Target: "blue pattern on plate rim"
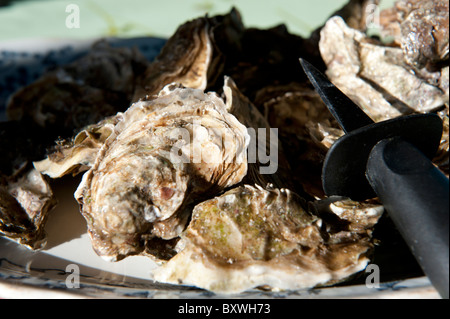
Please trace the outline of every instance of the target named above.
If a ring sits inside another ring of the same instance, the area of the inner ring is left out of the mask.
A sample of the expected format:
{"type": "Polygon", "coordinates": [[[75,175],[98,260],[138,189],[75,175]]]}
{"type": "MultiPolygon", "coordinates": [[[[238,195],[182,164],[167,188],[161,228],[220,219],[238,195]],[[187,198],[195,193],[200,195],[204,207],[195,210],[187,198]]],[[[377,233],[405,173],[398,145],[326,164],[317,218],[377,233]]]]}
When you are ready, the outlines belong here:
{"type": "Polygon", "coordinates": [[[353,298],[358,297],[375,298],[379,296],[393,294],[402,291],[426,289],[430,287],[429,280],[425,277],[416,278],[390,282],[380,283],[380,288],[370,289],[363,285],[322,288],[274,292],[254,289],[237,295],[219,295],[193,287],[157,283],[148,280],[139,282],[130,282],[122,280],[114,280],[103,277],[84,275],[80,273],[80,288],[67,288],[65,281],[68,274],[64,270],[55,268],[41,269],[18,264],[5,258],[0,258],[0,282],[7,282],[11,284],[20,284],[43,289],[47,289],[58,290],[86,297],[97,298],[129,298],[144,299],[165,298],[188,299],[202,299],[206,298],[217,299],[228,299],[235,298],[244,299],[248,298],[257,299],[301,299],[324,298],[353,298]]]}

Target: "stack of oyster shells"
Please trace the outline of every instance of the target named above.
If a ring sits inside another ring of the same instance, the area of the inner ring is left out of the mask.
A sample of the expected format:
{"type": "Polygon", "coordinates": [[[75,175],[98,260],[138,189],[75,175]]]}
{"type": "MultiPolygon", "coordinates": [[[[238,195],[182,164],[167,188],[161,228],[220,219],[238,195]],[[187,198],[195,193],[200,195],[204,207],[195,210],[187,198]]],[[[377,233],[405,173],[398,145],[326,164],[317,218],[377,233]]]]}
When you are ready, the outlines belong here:
{"type": "MultiPolygon", "coordinates": [[[[84,58],[50,73],[13,95],[8,106],[9,119],[21,123],[31,123],[49,134],[44,146],[34,153],[8,149],[11,161],[1,170],[0,199],[0,233],[32,249],[43,249],[45,241],[45,221],[56,201],[51,188],[52,180],[67,175],[84,174],[75,194],[95,251],[102,258],[113,261],[137,255],[147,256],[159,263],[153,274],[154,281],[194,286],[218,293],[237,293],[254,288],[277,290],[329,286],[349,279],[364,270],[372,258],[376,240],[372,235],[385,210],[376,198],[359,202],[346,198],[325,196],[321,187],[321,166],[327,150],[343,133],[309,83],[299,64],[300,57],[312,62],[376,122],[411,113],[435,112],[443,118],[445,130],[435,164],[448,175],[448,2],[402,0],[379,14],[380,37],[369,37],[366,32],[368,17],[379,1],[350,1],[307,39],[291,34],[284,25],[264,30],[245,27],[239,12],[234,8],[229,14],[195,19],[180,26],[153,62],[147,62],[136,50],[118,49],[98,45],[84,58]],[[61,123],[75,133],[62,133],[61,123]]],[[[19,138],[4,125],[1,138],[19,138]]],[[[31,134],[21,139],[32,139],[31,134]]]]}

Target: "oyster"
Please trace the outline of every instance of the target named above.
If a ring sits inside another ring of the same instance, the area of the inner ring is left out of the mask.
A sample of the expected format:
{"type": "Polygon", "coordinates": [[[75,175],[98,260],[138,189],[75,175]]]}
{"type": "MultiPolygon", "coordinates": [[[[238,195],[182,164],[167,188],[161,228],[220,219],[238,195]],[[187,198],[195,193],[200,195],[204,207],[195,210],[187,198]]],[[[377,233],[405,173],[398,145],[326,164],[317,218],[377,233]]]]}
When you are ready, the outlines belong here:
{"type": "MultiPolygon", "coordinates": [[[[38,171],[53,178],[85,172],[75,195],[86,220],[94,249],[100,256],[112,261],[139,254],[149,256],[159,261],[168,260],[154,273],[157,280],[198,286],[212,291],[230,293],[267,285],[274,289],[296,289],[337,283],[364,269],[373,246],[372,231],[382,212],[382,206],[375,202],[354,202],[343,199],[324,199],[320,184],[320,165],[326,151],[342,133],[318,96],[307,83],[298,60],[301,56],[332,73],[332,66],[320,56],[318,38],[303,39],[292,34],[283,26],[262,30],[244,28],[237,9],[227,15],[197,19],[181,25],[151,65],[131,59],[132,73],[126,59],[117,66],[125,68],[123,79],[106,65],[106,74],[117,86],[119,113],[110,108],[108,94],[96,95],[104,89],[87,83],[91,106],[105,106],[106,113],[68,125],[72,131],[76,125],[78,134],[70,140],[61,140],[45,160],[33,162],[38,171]],[[277,155],[268,162],[258,154],[253,163],[249,157],[256,140],[249,129],[266,131],[265,155],[277,155]],[[271,139],[271,126],[280,128],[279,138],[271,139]],[[272,142],[278,145],[278,152],[272,153],[272,142]],[[268,168],[271,174],[262,174],[261,168],[268,168]],[[273,173],[271,163],[278,169],[273,173]]],[[[337,40],[352,38],[353,42],[338,48],[341,54],[359,58],[357,48],[367,45],[368,50],[381,45],[368,40],[363,33],[336,22],[343,34],[337,40]]],[[[45,103],[38,99],[38,109],[17,108],[18,117],[30,118],[42,125],[53,125],[55,105],[62,99],[58,95],[52,95],[52,111],[45,114],[45,103]]],[[[355,28],[362,29],[366,5],[377,1],[352,1],[339,14],[355,28]]],[[[380,89],[385,80],[365,69],[366,77],[357,83],[363,85],[370,77],[371,95],[387,97],[380,89]]],[[[401,114],[403,104],[397,103],[388,108],[390,117],[401,114]]],[[[428,111],[437,109],[439,100],[437,96],[432,104],[418,106],[428,111]]],[[[370,110],[376,118],[383,118],[385,109],[370,110]]],[[[14,203],[2,188],[0,194],[6,203],[14,203]]],[[[440,87],[445,87],[445,76],[440,76],[440,87]]],[[[382,63],[392,65],[389,54],[382,63]]],[[[322,29],[322,34],[329,32],[329,23],[322,29]]],[[[360,74],[351,68],[353,79],[360,74]]],[[[64,68],[62,80],[69,73],[64,68]]]]}
{"type": "MultiPolygon", "coordinates": [[[[225,77],[223,91],[228,111],[235,116],[240,122],[246,126],[250,136],[250,145],[248,153],[248,173],[242,182],[247,183],[265,185],[269,184],[277,188],[294,188],[295,184],[292,181],[290,173],[290,166],[285,157],[283,147],[281,142],[278,138],[278,129],[274,129],[254,105],[237,87],[235,82],[230,77],[225,77]]],[[[301,188],[298,191],[303,192],[301,188]]]]}
{"type": "Polygon", "coordinates": [[[138,85],[134,94],[133,101],[137,101],[144,98],[150,98],[154,95],[157,95],[164,86],[173,82],[179,83],[186,87],[195,88],[205,90],[207,82],[207,70],[212,58],[212,46],[209,35],[210,25],[207,18],[199,18],[181,25],[176,32],[172,35],[155,60],[138,79],[138,85]]]}
{"type": "Polygon", "coordinates": [[[44,228],[48,214],[56,204],[56,200],[48,182],[38,171],[29,166],[12,178],[2,178],[0,189],[0,234],[18,242],[23,245],[33,250],[43,248],[46,243],[46,234],[44,228]]]}
{"type": "Polygon", "coordinates": [[[48,214],[57,203],[47,179],[32,167],[32,161],[41,158],[45,153],[45,148],[52,138],[41,128],[33,123],[28,123],[25,127],[16,122],[0,122],[0,147],[2,154],[0,161],[0,234],[17,242],[31,249],[40,249],[44,247],[46,242],[46,235],[44,227],[48,214]],[[36,133],[40,137],[40,141],[35,139],[36,133]]]}
{"type": "Polygon", "coordinates": [[[233,189],[220,196],[204,202],[194,208],[192,220],[177,247],[180,251],[176,256],[153,272],[154,278],[158,281],[176,284],[193,285],[218,293],[239,293],[252,288],[263,286],[272,289],[297,289],[328,285],[339,282],[364,269],[369,261],[368,257],[372,248],[371,235],[374,226],[383,212],[383,208],[377,204],[357,203],[346,200],[331,200],[312,203],[309,210],[305,200],[286,189],[264,189],[258,186],[245,185],[233,189]]]}
{"type": "Polygon", "coordinates": [[[269,87],[260,91],[256,102],[262,106],[266,118],[271,127],[278,127],[280,139],[284,149],[285,156],[290,166],[291,171],[290,178],[296,185],[294,189],[298,192],[301,188],[307,193],[317,198],[323,198],[325,195],[322,188],[321,179],[322,164],[328,149],[343,133],[316,91],[305,84],[299,83],[292,83],[288,85],[269,87]],[[261,101],[258,99],[261,94],[261,101]]]}
{"type": "Polygon", "coordinates": [[[160,243],[160,239],[169,240],[176,238],[184,229],[190,216],[190,208],[193,204],[241,181],[247,172],[247,157],[246,152],[249,141],[249,137],[244,126],[238,122],[234,116],[228,113],[223,100],[213,93],[206,94],[199,90],[170,85],[165,87],[155,99],[135,103],[126,112],[118,115],[118,120],[96,156],[94,164],[85,174],[75,194],[87,222],[94,249],[100,256],[112,260],[118,260],[130,254],[144,253],[147,245],[150,251],[153,238],[160,243]]]}
{"type": "MultiPolygon", "coordinates": [[[[166,86],[172,83],[176,83],[189,88],[204,90],[209,82],[210,75],[215,78],[222,67],[222,56],[215,48],[213,31],[219,29],[226,33],[234,33],[230,30],[240,29],[240,15],[235,9],[228,15],[209,18],[203,17],[189,21],[179,27],[175,33],[167,42],[155,60],[146,67],[135,79],[135,85],[132,101],[149,100],[158,96],[159,92],[166,86]]],[[[53,178],[57,178],[69,173],[77,174],[86,170],[92,166],[98,152],[111,132],[118,119],[115,114],[94,124],[88,125],[72,138],[60,141],[49,154],[47,160],[36,163],[38,169],[53,178]]],[[[155,109],[160,108],[160,104],[152,104],[155,109]]]]}
{"type": "Polygon", "coordinates": [[[10,120],[31,120],[50,131],[54,132],[55,139],[59,137],[69,137],[84,127],[102,120],[107,116],[114,115],[118,112],[126,110],[129,105],[135,90],[137,76],[146,69],[149,63],[137,49],[119,48],[113,48],[103,41],[94,44],[88,54],[69,64],[48,72],[32,84],[24,87],[10,97],[7,107],[7,115],[10,120]]]}
{"type": "MultiPolygon", "coordinates": [[[[448,84],[448,66],[444,66],[434,72],[435,81],[430,81],[430,73],[425,77],[409,64],[408,58],[402,48],[398,46],[387,46],[380,42],[371,40],[363,33],[347,26],[340,17],[334,17],[327,22],[321,33],[320,50],[327,67],[327,74],[331,81],[358,104],[374,121],[380,121],[407,114],[415,113],[438,112],[444,121],[445,130],[448,130],[448,105],[449,101],[448,84]]],[[[442,139],[438,156],[439,160],[438,166],[448,175],[448,138],[444,135],[442,139]]],[[[421,44],[427,46],[426,42],[421,44]]]]}
{"type": "Polygon", "coordinates": [[[380,18],[382,35],[393,39],[393,45],[402,49],[403,53],[403,61],[407,64],[407,68],[423,81],[440,89],[445,107],[438,113],[443,120],[444,130],[439,151],[434,161],[448,176],[449,170],[448,140],[449,124],[449,68],[448,64],[449,58],[449,1],[409,0],[398,0],[394,7],[381,11],[380,18]]]}
{"type": "Polygon", "coordinates": [[[440,0],[436,1],[424,0],[401,0],[396,2],[394,7],[385,10],[381,12],[380,19],[383,37],[392,37],[397,45],[402,49],[405,61],[409,65],[419,69],[441,63],[449,58],[449,5],[448,1],[440,0]]]}
{"type": "MultiPolygon", "coordinates": [[[[43,158],[58,138],[64,138],[58,143],[68,144],[64,139],[86,126],[127,108],[135,88],[134,78],[149,64],[137,50],[125,48],[112,48],[103,42],[97,42],[87,55],[67,65],[48,72],[35,82],[14,93],[8,101],[7,112],[10,122],[2,123],[0,133],[2,156],[0,169],[2,193],[1,199],[2,213],[0,220],[2,235],[18,241],[28,247],[34,249],[42,248],[46,241],[44,228],[48,213],[55,206],[56,201],[47,179],[34,169],[31,163],[43,158]]],[[[98,136],[93,131],[90,136],[98,136]]],[[[61,145],[56,150],[61,151],[61,145]]],[[[53,151],[50,153],[61,154],[53,151]]]]}

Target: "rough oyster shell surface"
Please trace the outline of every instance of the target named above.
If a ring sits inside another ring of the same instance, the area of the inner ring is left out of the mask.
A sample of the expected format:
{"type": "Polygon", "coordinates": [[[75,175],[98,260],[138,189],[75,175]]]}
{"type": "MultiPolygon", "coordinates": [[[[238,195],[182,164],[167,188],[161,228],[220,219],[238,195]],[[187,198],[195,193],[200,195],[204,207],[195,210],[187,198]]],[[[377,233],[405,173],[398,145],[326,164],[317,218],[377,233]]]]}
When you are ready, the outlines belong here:
{"type": "Polygon", "coordinates": [[[124,111],[128,108],[136,86],[135,80],[138,74],[144,72],[149,63],[137,49],[125,48],[114,48],[103,42],[97,42],[92,48],[88,54],[67,65],[55,69],[46,73],[36,81],[14,93],[10,98],[7,107],[8,118],[12,120],[30,120],[54,133],[55,139],[59,137],[70,137],[77,131],[88,125],[93,124],[120,111],[124,111]]]}
{"type": "Polygon", "coordinates": [[[176,284],[193,285],[218,293],[237,293],[260,286],[268,286],[272,289],[300,289],[339,282],[364,269],[369,261],[368,255],[373,245],[371,241],[371,231],[384,210],[380,205],[358,204],[346,200],[313,203],[314,209],[308,210],[307,202],[287,189],[264,189],[258,186],[245,185],[233,189],[218,197],[201,203],[194,208],[192,219],[179,244],[180,252],[168,262],[154,271],[154,278],[159,281],[176,284]],[[327,214],[339,220],[341,225],[331,218],[327,214]],[[318,214],[318,210],[323,214],[323,219],[318,214]]]}
{"type": "Polygon", "coordinates": [[[45,153],[45,147],[50,144],[52,140],[51,136],[39,126],[33,123],[25,122],[25,127],[16,121],[0,122],[0,149],[1,153],[0,164],[0,234],[20,243],[28,248],[35,249],[42,249],[46,242],[46,234],[44,228],[47,217],[52,208],[56,205],[56,201],[47,178],[34,169],[31,162],[42,157],[45,153]]]}
{"type": "MultiPolygon", "coordinates": [[[[128,94],[123,108],[129,107],[130,92],[136,102],[127,110],[112,116],[82,129],[71,141],[62,141],[46,160],[34,163],[37,170],[53,178],[87,171],[75,195],[87,222],[94,249],[100,256],[113,261],[132,255],[141,254],[169,261],[155,273],[156,280],[178,284],[194,285],[217,292],[238,292],[267,284],[274,289],[296,289],[336,283],[364,269],[373,246],[372,231],[383,210],[378,204],[337,199],[311,201],[323,197],[320,182],[320,166],[326,151],[341,134],[322,101],[306,82],[298,60],[301,55],[318,65],[337,85],[358,102],[373,119],[380,120],[411,112],[440,111],[448,126],[448,109],[440,110],[441,103],[448,103],[448,67],[432,71],[414,69],[406,60],[401,46],[384,46],[364,35],[365,7],[378,1],[352,0],[340,14],[345,19],[331,18],[321,30],[320,53],[318,39],[304,39],[290,34],[283,25],[267,30],[245,29],[236,10],[225,16],[199,18],[182,25],[168,42],[155,62],[139,69],[146,72],[129,86],[117,86],[128,94]],[[244,126],[255,129],[279,127],[278,172],[268,175],[260,174],[261,163],[250,163],[246,155],[251,137],[244,126]],[[393,78],[385,78],[381,70],[395,70],[393,78]],[[242,182],[253,185],[240,186],[220,195],[225,190],[242,182]],[[288,185],[296,178],[301,186],[288,185]],[[293,169],[285,162],[284,155],[288,157],[293,169]]],[[[9,189],[0,187],[0,203],[18,204],[9,189]]],[[[440,168],[448,162],[448,134],[441,147],[440,168]]],[[[125,70],[125,82],[138,75],[125,70]]],[[[38,111],[35,120],[49,120],[38,111]]],[[[92,98],[92,104],[101,104],[102,99],[92,98]]],[[[27,216],[24,222],[13,220],[10,224],[27,223],[27,216]]],[[[113,71],[110,80],[118,79],[113,71]]],[[[26,216],[25,211],[15,216],[26,216]]]]}
{"type": "Polygon", "coordinates": [[[154,62],[149,65],[144,74],[138,78],[138,85],[134,94],[133,101],[137,101],[144,98],[150,98],[158,93],[165,85],[176,82],[186,87],[195,88],[205,90],[207,83],[207,70],[211,62],[213,49],[209,35],[210,25],[207,18],[199,18],[181,25],[176,31],[174,35],[170,38],[154,62]]]}
{"type": "Polygon", "coordinates": [[[428,66],[448,60],[449,48],[449,5],[448,1],[442,0],[433,1],[425,0],[400,0],[396,2],[394,7],[383,10],[380,15],[381,29],[383,37],[392,37],[396,44],[402,48],[405,60],[408,64],[419,69],[428,66]]]}
{"type": "Polygon", "coordinates": [[[184,229],[190,214],[189,206],[199,200],[240,182],[247,172],[247,159],[246,154],[249,138],[245,127],[232,115],[227,112],[223,100],[213,93],[205,93],[201,90],[177,87],[169,84],[154,100],[134,103],[125,113],[120,115],[120,119],[100,150],[93,167],[86,173],[75,195],[82,208],[82,212],[87,221],[94,248],[101,256],[115,260],[131,254],[141,253],[144,249],[143,241],[156,237],[169,240],[177,237],[184,229]]]}
{"type": "Polygon", "coordinates": [[[47,242],[46,233],[44,227],[49,213],[57,202],[46,178],[30,166],[25,168],[13,178],[0,178],[0,234],[20,243],[28,248],[35,250],[43,248],[47,242]]]}

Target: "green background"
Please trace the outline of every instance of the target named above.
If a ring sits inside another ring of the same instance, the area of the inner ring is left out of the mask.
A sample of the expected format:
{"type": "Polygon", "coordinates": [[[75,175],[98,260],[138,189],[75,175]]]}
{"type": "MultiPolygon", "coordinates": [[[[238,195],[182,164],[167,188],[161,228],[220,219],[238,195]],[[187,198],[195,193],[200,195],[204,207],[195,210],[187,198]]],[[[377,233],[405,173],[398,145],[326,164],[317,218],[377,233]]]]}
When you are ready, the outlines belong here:
{"type": "MultiPolygon", "coordinates": [[[[245,26],[252,27],[268,28],[282,23],[286,25],[291,33],[307,36],[313,30],[324,22],[331,13],[345,4],[348,0],[274,0],[163,0],[82,0],[72,1],[50,0],[40,1],[12,1],[7,5],[0,8],[0,41],[7,41],[16,39],[43,38],[86,39],[107,36],[129,37],[142,36],[168,37],[172,35],[178,26],[186,21],[206,14],[213,15],[227,13],[234,5],[241,13],[245,26]],[[80,10],[80,28],[74,29],[67,28],[65,22],[68,14],[65,9],[68,4],[77,4],[80,10]]],[[[384,0],[380,2],[382,8],[393,5],[394,0],[384,0]]]]}

